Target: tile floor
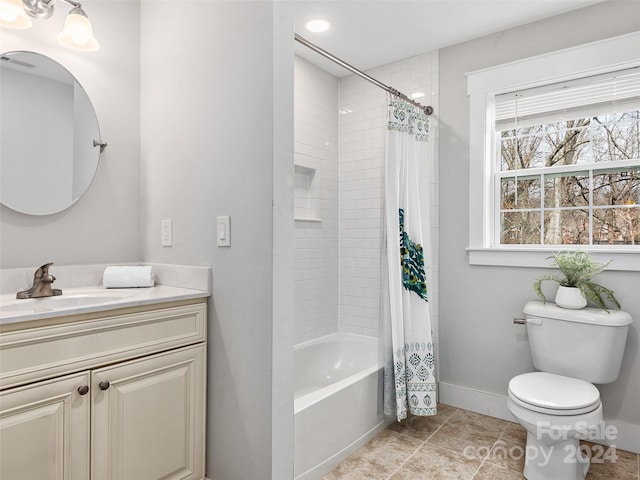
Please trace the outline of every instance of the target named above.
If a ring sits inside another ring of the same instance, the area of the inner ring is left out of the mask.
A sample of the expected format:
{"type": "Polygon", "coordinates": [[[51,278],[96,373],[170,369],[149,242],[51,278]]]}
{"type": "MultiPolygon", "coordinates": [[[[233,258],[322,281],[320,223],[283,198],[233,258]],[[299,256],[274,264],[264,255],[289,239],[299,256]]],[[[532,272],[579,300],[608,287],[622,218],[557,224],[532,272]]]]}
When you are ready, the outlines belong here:
{"type": "MultiPolygon", "coordinates": [[[[467,480],[523,480],[524,457],[520,455],[526,442],[526,431],[518,424],[441,404],[435,417],[410,417],[400,423],[394,423],[324,476],[321,480],[447,480],[452,479],[467,480]]],[[[585,442],[583,449],[592,454],[592,465],[586,480],[640,480],[640,455],[619,450],[615,451],[585,442]]]]}

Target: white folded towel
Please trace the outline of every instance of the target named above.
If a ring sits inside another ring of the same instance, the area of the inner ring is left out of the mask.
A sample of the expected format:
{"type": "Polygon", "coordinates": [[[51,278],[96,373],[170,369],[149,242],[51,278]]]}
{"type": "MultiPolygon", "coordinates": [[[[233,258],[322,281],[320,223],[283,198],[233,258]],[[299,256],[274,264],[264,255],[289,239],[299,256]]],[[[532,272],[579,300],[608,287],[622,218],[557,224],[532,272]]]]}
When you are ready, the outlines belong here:
{"type": "Polygon", "coordinates": [[[110,266],[105,269],[103,276],[103,286],[106,288],[121,288],[144,287],[150,287],[154,286],[154,278],[151,266],[110,266]]]}

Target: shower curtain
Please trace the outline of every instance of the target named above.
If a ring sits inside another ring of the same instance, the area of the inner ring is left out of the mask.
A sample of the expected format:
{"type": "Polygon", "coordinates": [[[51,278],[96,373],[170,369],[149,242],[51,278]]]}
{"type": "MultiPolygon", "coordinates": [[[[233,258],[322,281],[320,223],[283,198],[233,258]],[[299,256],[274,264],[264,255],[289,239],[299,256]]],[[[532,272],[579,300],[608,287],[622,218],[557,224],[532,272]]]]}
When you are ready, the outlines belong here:
{"type": "Polygon", "coordinates": [[[420,192],[418,186],[418,169],[420,162],[427,162],[428,117],[419,109],[409,103],[394,96],[389,96],[388,108],[384,181],[384,227],[382,275],[382,332],[384,355],[384,404],[385,414],[395,414],[398,421],[407,417],[407,413],[424,416],[436,414],[436,386],[433,346],[424,257],[430,253],[429,245],[424,243],[420,210],[420,192]]]}

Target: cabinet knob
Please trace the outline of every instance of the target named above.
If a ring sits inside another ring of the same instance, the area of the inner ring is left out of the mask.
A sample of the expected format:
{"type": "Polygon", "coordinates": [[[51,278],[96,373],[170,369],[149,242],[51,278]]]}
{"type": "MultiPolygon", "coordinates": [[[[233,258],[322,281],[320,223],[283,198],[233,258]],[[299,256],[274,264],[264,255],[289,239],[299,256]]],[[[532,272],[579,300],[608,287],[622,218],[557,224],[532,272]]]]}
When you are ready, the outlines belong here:
{"type": "Polygon", "coordinates": [[[108,389],[110,387],[110,383],[107,381],[103,381],[98,384],[99,388],[104,391],[108,389]]]}
{"type": "Polygon", "coordinates": [[[80,395],[85,395],[89,392],[89,388],[87,385],[83,385],[79,387],[78,388],[77,390],[80,395]]]}

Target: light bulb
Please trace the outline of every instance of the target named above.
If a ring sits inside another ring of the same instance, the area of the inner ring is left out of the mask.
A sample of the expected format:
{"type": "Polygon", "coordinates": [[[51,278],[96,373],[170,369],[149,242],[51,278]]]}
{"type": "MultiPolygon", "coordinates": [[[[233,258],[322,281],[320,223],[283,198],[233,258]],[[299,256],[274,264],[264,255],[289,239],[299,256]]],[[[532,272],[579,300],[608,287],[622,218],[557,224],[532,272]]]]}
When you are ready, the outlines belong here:
{"type": "Polygon", "coordinates": [[[18,17],[17,12],[9,10],[3,10],[1,11],[0,12],[0,19],[9,23],[13,23],[17,18],[18,17]]]}
{"type": "Polygon", "coordinates": [[[0,25],[11,28],[20,29],[25,29],[32,26],[32,21],[27,15],[25,11],[21,0],[0,0],[0,25]]]}
{"type": "Polygon", "coordinates": [[[84,45],[88,42],[88,37],[85,32],[76,32],[72,33],[71,37],[73,42],[78,45],[84,45]]]}

